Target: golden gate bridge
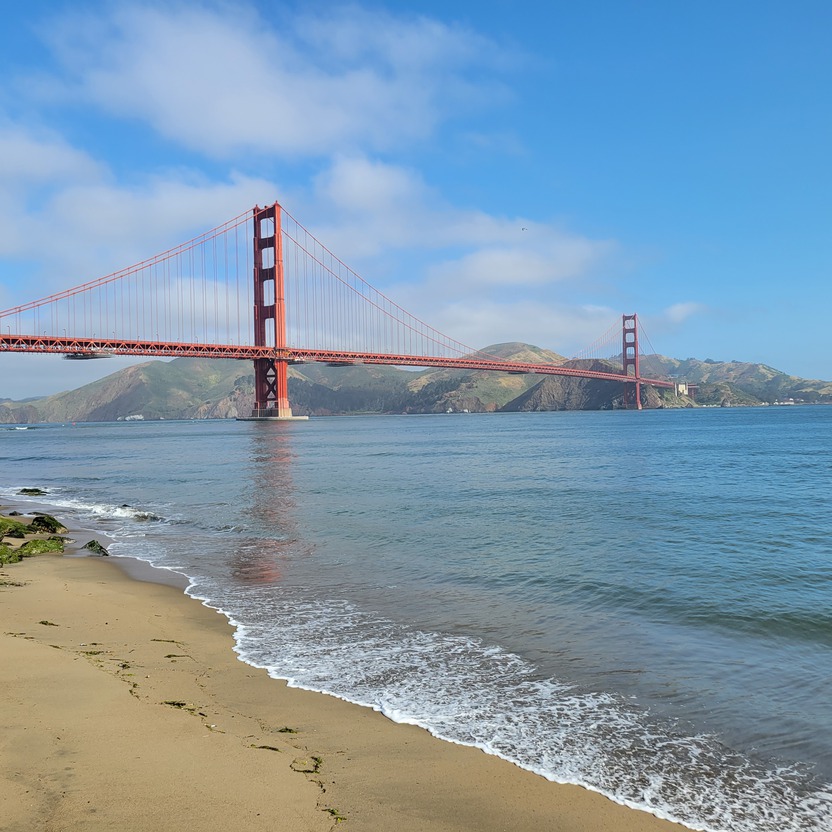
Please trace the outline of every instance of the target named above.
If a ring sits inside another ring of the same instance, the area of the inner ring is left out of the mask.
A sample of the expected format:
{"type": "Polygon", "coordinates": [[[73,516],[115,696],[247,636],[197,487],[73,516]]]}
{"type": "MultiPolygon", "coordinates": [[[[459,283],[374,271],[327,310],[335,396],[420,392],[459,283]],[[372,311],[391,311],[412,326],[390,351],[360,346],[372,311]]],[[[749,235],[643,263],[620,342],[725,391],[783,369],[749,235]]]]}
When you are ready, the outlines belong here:
{"type": "Polygon", "coordinates": [[[599,352],[617,343],[622,368],[598,369],[506,360],[472,348],[445,335],[409,313],[364,280],[322,244],[278,203],[254,208],[205,233],[140,263],[78,286],[0,312],[0,352],[51,353],[81,359],[113,355],[247,359],[255,364],[255,400],[251,419],[292,419],[288,388],[288,366],[306,362],[432,367],[567,376],[623,383],[625,407],[641,408],[641,385],[673,389],[674,381],[641,377],[638,317],[626,315],[592,346],[599,352]]]}

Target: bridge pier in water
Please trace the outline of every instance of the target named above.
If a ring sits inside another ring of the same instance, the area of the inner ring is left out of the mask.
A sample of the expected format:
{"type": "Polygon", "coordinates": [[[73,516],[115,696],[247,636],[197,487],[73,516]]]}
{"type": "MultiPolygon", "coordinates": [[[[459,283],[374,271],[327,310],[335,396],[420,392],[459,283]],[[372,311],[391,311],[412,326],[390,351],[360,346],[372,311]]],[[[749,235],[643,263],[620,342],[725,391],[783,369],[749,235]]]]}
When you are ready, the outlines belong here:
{"type": "Polygon", "coordinates": [[[275,357],[254,359],[255,383],[255,403],[249,420],[265,420],[280,421],[309,419],[305,416],[293,416],[288,397],[288,359],[280,356],[287,348],[287,337],[281,214],[281,206],[277,202],[263,208],[256,206],[253,210],[253,222],[254,340],[255,346],[274,347],[275,357]]]}

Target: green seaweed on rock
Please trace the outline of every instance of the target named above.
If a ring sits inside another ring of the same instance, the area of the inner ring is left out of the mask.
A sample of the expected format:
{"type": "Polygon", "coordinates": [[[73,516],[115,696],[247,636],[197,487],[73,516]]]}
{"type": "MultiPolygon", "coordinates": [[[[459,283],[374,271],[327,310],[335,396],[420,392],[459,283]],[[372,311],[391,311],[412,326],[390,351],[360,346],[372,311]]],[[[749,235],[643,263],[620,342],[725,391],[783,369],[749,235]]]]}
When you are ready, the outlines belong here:
{"type": "Polygon", "coordinates": [[[22,539],[30,531],[27,525],[18,521],[5,516],[0,516],[0,538],[7,537],[22,539]]]}
{"type": "Polygon", "coordinates": [[[63,552],[64,548],[63,541],[59,539],[49,539],[47,540],[38,539],[28,541],[21,546],[17,551],[24,557],[29,557],[41,554],[50,553],[58,553],[63,552]]]}
{"type": "Polygon", "coordinates": [[[9,546],[4,544],[0,544],[0,566],[14,564],[19,562],[22,560],[22,556],[19,552],[19,550],[13,549],[9,546]]]}
{"type": "Polygon", "coordinates": [[[61,541],[45,540],[31,540],[16,549],[14,549],[6,545],[0,544],[0,565],[5,565],[18,563],[24,558],[46,553],[63,552],[63,544],[61,541]]]}
{"type": "Polygon", "coordinates": [[[29,532],[44,532],[53,534],[66,532],[67,528],[62,525],[58,520],[49,514],[38,512],[29,526],[29,532]]]}

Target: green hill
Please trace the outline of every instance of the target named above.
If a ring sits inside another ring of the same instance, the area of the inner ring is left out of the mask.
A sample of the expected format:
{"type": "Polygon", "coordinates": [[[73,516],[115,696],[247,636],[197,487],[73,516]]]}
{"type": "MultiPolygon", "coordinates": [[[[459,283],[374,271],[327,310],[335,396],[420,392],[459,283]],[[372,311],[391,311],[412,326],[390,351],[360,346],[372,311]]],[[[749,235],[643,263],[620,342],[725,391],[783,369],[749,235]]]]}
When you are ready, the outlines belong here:
{"type": "Polygon", "coordinates": [[[146,419],[197,418],[208,416],[234,416],[229,401],[245,399],[253,388],[253,370],[250,363],[230,360],[183,359],[168,362],[151,361],[130,367],[77,389],[22,403],[6,402],[0,406],[0,421],[19,422],[114,421],[132,415],[141,415],[146,419]]]}
{"type": "MultiPolygon", "coordinates": [[[[490,412],[500,409],[539,383],[545,377],[534,374],[513,374],[484,371],[449,370],[427,370],[411,381],[408,387],[414,398],[409,407],[410,412],[445,412],[449,411],[490,412]]],[[[507,361],[560,365],[567,361],[564,357],[554,352],[519,342],[511,342],[487,346],[478,354],[507,361]]]]}
{"type": "Polygon", "coordinates": [[[676,378],[698,385],[696,400],[700,405],[726,402],[737,405],[770,404],[791,399],[808,403],[832,403],[832,382],[803,379],[780,371],[765,365],[738,361],[720,362],[711,359],[701,360],[690,358],[682,361],[658,355],[652,355],[641,358],[641,370],[644,375],[676,378]]]}
{"type": "MultiPolygon", "coordinates": [[[[289,368],[290,399],[295,413],[311,415],[374,413],[403,413],[476,412],[613,408],[621,405],[622,387],[620,383],[533,374],[516,374],[448,369],[415,370],[375,365],[332,366],[309,363],[289,368]]],[[[39,399],[20,401],[0,400],[0,423],[17,423],[116,420],[138,415],[145,419],[228,418],[250,414],[253,403],[253,371],[250,361],[180,358],[172,361],[149,361],[120,371],[84,387],[39,399]]],[[[655,355],[641,358],[642,373],[647,376],[675,378],[697,386],[694,400],[644,386],[642,400],[645,407],[674,407],[701,404],[757,405],[793,399],[797,402],[832,402],[832,383],[801,379],[760,364],[691,359],[679,360],[655,355]]],[[[557,353],[514,341],[485,347],[481,353],[507,360],[614,370],[614,365],[598,361],[569,362],[557,353]]]]}

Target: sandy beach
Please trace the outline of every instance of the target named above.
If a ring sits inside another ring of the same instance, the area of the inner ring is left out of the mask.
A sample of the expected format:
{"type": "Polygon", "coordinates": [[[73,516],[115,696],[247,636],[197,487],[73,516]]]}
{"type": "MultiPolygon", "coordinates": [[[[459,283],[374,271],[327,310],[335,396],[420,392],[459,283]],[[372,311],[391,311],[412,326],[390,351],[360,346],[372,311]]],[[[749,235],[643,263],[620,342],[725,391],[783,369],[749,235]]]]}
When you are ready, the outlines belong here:
{"type": "Polygon", "coordinates": [[[420,728],[392,723],[378,713],[323,695],[294,689],[239,661],[232,649],[232,628],[223,616],[184,596],[179,588],[130,578],[114,559],[45,554],[0,568],[0,826],[8,832],[91,830],[332,830],[509,830],[557,830],[561,832],[657,832],[683,828],[617,804],[579,787],[557,785],[480,751],[439,741],[420,728]]]}

